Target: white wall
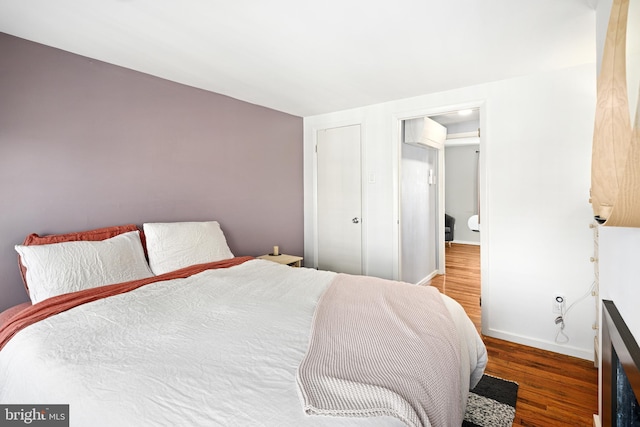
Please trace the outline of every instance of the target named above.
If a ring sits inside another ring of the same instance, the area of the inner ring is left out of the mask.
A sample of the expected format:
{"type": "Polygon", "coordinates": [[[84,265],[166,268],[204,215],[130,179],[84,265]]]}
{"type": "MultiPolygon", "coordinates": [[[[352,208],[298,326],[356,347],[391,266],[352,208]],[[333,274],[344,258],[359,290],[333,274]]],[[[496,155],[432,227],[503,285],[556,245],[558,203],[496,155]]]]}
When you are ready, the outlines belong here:
{"type": "Polygon", "coordinates": [[[398,197],[399,119],[407,118],[481,105],[481,167],[484,177],[481,181],[482,229],[482,276],[483,328],[485,334],[588,359],[593,355],[594,301],[585,301],[574,308],[567,319],[565,330],[571,340],[567,345],[554,343],[557,329],[551,309],[553,293],[562,292],[570,304],[587,291],[593,280],[593,271],[589,259],[593,249],[592,234],[588,227],[592,217],[588,197],[590,177],[590,157],[595,101],[595,63],[577,67],[491,83],[312,117],[304,118],[305,196],[305,262],[315,260],[315,195],[314,191],[315,157],[314,148],[316,130],[353,123],[361,123],[363,127],[363,211],[365,274],[395,279],[398,273],[398,197]]]}
{"type": "Polygon", "coordinates": [[[600,291],[601,298],[612,300],[615,304],[633,335],[636,341],[640,342],[640,312],[638,308],[640,304],[640,229],[636,228],[612,227],[600,227],[599,251],[600,291]]]}
{"type": "Polygon", "coordinates": [[[401,191],[401,241],[400,280],[412,283],[425,283],[437,273],[437,215],[438,211],[437,200],[438,173],[437,168],[438,150],[431,147],[418,146],[402,143],[401,148],[402,156],[400,185],[401,191]],[[428,182],[430,170],[432,174],[432,183],[428,182]]]}

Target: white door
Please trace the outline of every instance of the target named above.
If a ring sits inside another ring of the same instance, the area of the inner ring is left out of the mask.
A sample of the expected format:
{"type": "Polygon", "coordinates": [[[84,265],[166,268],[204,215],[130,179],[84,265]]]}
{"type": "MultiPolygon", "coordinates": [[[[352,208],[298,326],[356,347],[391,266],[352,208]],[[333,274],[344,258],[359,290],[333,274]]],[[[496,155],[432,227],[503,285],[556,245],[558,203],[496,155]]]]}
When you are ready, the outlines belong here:
{"type": "Polygon", "coordinates": [[[318,245],[318,269],[354,274],[362,274],[362,229],[361,206],[361,155],[360,124],[317,131],[317,171],[318,223],[317,237],[318,245]]]}

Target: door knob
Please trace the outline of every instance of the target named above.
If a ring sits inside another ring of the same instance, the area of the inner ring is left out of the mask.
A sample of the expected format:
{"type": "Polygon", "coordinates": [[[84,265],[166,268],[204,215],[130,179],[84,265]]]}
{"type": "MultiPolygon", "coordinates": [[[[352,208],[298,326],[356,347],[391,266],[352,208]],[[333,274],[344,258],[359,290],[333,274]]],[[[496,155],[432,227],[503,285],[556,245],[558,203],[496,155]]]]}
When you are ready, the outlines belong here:
{"type": "Polygon", "coordinates": [[[354,224],[358,224],[360,221],[358,217],[354,217],[352,220],[352,221],[354,224]]]}

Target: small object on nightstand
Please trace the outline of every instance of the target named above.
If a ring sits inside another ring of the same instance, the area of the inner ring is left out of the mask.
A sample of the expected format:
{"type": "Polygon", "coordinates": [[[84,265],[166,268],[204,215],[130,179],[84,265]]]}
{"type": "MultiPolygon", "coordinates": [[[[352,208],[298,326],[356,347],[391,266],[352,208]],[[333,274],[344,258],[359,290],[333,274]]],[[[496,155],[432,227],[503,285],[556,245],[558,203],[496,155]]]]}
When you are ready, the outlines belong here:
{"type": "Polygon", "coordinates": [[[273,249],[273,253],[269,255],[278,256],[280,255],[279,251],[279,247],[278,246],[274,246],[273,249]]]}
{"type": "MultiPolygon", "coordinates": [[[[301,267],[302,263],[303,257],[296,256],[283,254],[270,254],[266,255],[262,255],[257,258],[275,262],[281,264],[288,265],[292,267],[301,267]]],[[[274,247],[274,251],[275,249],[278,247],[274,247]]]]}

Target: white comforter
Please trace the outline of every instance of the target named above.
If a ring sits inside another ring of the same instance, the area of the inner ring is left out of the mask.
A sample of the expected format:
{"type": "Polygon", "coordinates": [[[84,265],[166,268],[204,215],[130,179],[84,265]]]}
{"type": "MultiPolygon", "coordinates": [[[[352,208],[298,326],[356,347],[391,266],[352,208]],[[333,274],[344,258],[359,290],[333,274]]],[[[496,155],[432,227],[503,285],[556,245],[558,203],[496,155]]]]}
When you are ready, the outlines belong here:
{"type": "MultiPolygon", "coordinates": [[[[70,422],[72,426],[356,426],[386,426],[403,425],[398,419],[386,417],[357,419],[307,416],[303,412],[296,386],[296,371],[306,351],[312,317],[319,298],[336,273],[289,267],[262,260],[254,260],[226,269],[209,270],[187,278],[164,281],[139,288],[130,292],[79,306],[32,325],[19,332],[0,352],[0,403],[70,404],[70,422]]],[[[457,303],[444,297],[458,328],[463,346],[463,384],[475,383],[482,374],[486,360],[483,345],[471,322],[457,303]]]]}

